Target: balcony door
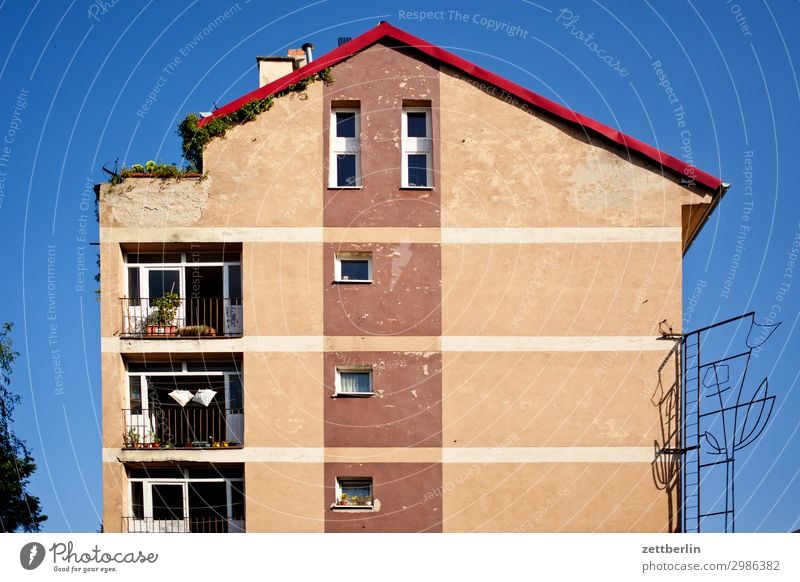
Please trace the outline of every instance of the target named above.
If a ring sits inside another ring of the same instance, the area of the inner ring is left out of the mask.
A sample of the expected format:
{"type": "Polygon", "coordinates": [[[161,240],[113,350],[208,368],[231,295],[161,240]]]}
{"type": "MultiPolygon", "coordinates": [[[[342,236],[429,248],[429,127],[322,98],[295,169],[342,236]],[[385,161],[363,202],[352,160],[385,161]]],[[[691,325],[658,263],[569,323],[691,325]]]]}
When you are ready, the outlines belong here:
{"type": "Polygon", "coordinates": [[[152,522],[152,533],[182,533],[190,531],[188,518],[189,512],[186,482],[149,482],[144,484],[144,517],[146,522],[152,522]]]}
{"type": "MultiPolygon", "coordinates": [[[[140,296],[149,298],[144,307],[148,311],[144,314],[147,322],[152,321],[156,314],[155,301],[169,293],[176,293],[180,299],[184,297],[183,288],[182,272],[180,268],[164,267],[142,267],[142,271],[140,296]]],[[[168,326],[178,326],[185,320],[184,309],[184,302],[181,300],[171,321],[161,321],[160,324],[168,326]]]]}
{"type": "Polygon", "coordinates": [[[125,517],[126,528],[129,533],[236,533],[244,531],[245,500],[241,469],[217,468],[212,466],[183,469],[157,468],[134,470],[137,475],[129,480],[130,510],[129,517],[125,517]],[[139,474],[149,475],[142,479],[139,474]]]}
{"type": "Polygon", "coordinates": [[[242,287],[241,256],[240,252],[198,252],[131,253],[127,254],[128,297],[123,297],[124,333],[131,334],[173,333],[177,331],[179,335],[242,335],[242,287]],[[183,332],[179,329],[166,331],[147,330],[147,326],[152,324],[158,312],[155,302],[169,292],[176,293],[180,299],[172,322],[159,321],[163,325],[192,328],[183,332]]]}

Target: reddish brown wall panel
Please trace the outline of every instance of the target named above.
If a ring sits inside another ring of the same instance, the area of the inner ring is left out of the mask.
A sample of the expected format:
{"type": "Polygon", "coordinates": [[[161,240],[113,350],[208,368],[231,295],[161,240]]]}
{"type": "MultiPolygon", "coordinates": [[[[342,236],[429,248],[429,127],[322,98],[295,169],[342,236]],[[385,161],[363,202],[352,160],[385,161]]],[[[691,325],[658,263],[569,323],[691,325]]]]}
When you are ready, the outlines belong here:
{"type": "Polygon", "coordinates": [[[441,353],[435,352],[418,353],[408,352],[329,352],[324,355],[324,389],[325,447],[440,447],[442,426],[441,393],[441,353]],[[356,366],[372,365],[375,396],[367,397],[334,396],[335,367],[340,366],[356,366]]]}
{"type": "Polygon", "coordinates": [[[441,336],[441,246],[436,244],[390,243],[324,244],[323,258],[324,316],[324,334],[330,336],[353,335],[394,335],[441,336]],[[372,252],[373,284],[334,283],[334,263],[336,251],[372,252]]]}
{"type": "Polygon", "coordinates": [[[435,227],[440,225],[440,177],[436,171],[439,158],[439,72],[438,67],[378,43],[333,68],[334,83],[325,86],[323,114],[324,150],[323,184],[328,185],[328,162],[331,101],[360,101],[362,189],[342,189],[325,188],[323,222],[325,226],[339,227],[376,226],[384,227],[413,226],[435,227]],[[401,189],[401,115],[404,100],[430,102],[432,110],[434,188],[429,190],[401,189]]]}
{"type": "Polygon", "coordinates": [[[340,463],[325,463],[325,532],[442,532],[442,464],[406,463],[368,463],[362,464],[340,463]],[[374,496],[380,509],[373,511],[354,510],[344,511],[331,508],[335,495],[335,479],[342,476],[363,477],[372,477],[374,496]]]}

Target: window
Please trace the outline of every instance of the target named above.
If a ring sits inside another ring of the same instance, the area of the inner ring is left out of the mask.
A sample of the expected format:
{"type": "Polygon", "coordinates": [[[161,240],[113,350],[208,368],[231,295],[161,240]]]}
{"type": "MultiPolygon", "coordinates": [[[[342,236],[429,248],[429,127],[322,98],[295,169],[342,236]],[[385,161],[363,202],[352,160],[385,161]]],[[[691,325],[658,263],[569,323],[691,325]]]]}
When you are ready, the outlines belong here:
{"type": "Polygon", "coordinates": [[[403,109],[402,120],[402,186],[409,188],[428,188],[433,186],[432,169],[431,113],[429,108],[412,108],[408,107],[403,109]]]}
{"type": "Polygon", "coordinates": [[[336,481],[336,494],[335,507],[373,508],[373,487],[372,478],[366,477],[338,477],[336,481]]]}
{"type": "Polygon", "coordinates": [[[123,517],[124,529],[129,533],[183,533],[187,532],[210,533],[243,532],[245,515],[243,471],[239,468],[215,467],[210,470],[204,468],[180,469],[165,469],[151,467],[145,470],[131,469],[128,476],[129,488],[129,514],[123,517]]]}
{"type": "Polygon", "coordinates": [[[356,253],[348,252],[346,253],[337,253],[335,257],[335,281],[340,282],[363,283],[372,283],[372,258],[371,253],[356,253]]]}
{"type": "Polygon", "coordinates": [[[128,402],[122,404],[125,421],[124,447],[129,448],[151,448],[166,449],[190,447],[240,447],[244,437],[243,389],[241,360],[208,360],[203,361],[128,362],[128,402]]]}
{"type": "Polygon", "coordinates": [[[345,188],[360,187],[360,164],[359,139],[360,133],[359,112],[358,108],[337,108],[332,110],[331,117],[330,156],[330,173],[329,186],[334,187],[345,188]]]}
{"type": "Polygon", "coordinates": [[[146,335],[174,335],[192,337],[200,335],[241,335],[243,330],[241,251],[210,251],[190,249],[182,252],[139,252],[126,254],[127,296],[122,299],[123,335],[129,336],[146,335]],[[178,297],[172,301],[161,300],[167,293],[174,293],[178,297]]]}
{"type": "Polygon", "coordinates": [[[374,393],[373,387],[372,368],[368,366],[363,366],[359,367],[336,367],[336,394],[347,396],[368,396],[374,393]]]}

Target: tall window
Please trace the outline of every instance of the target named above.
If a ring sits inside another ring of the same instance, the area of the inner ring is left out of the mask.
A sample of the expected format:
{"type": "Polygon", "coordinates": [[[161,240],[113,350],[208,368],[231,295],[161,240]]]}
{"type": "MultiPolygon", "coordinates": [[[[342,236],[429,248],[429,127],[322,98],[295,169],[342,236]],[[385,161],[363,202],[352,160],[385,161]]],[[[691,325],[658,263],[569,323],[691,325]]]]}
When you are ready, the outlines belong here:
{"type": "Polygon", "coordinates": [[[419,187],[425,188],[433,186],[432,171],[432,146],[431,113],[430,108],[407,107],[402,110],[402,186],[410,188],[419,187]]]}
{"type": "Polygon", "coordinates": [[[360,174],[360,166],[359,137],[360,133],[359,108],[333,108],[331,114],[331,132],[330,145],[331,149],[330,162],[330,187],[357,187],[361,185],[360,174]]]}

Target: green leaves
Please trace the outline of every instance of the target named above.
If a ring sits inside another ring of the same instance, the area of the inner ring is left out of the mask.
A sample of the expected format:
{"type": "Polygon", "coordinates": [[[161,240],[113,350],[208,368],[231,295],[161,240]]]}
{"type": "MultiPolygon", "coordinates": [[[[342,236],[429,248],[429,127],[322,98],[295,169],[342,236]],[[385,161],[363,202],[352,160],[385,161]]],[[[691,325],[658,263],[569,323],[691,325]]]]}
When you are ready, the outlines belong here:
{"type": "Polygon", "coordinates": [[[12,426],[13,422],[12,414],[15,406],[20,400],[19,396],[11,392],[9,388],[13,362],[19,354],[14,351],[10,333],[13,325],[5,322],[0,328],[0,533],[19,531],[35,532],[40,530],[40,524],[47,519],[47,515],[42,515],[39,499],[27,493],[28,482],[36,467],[33,459],[24,443],[15,436],[12,426]]]}

